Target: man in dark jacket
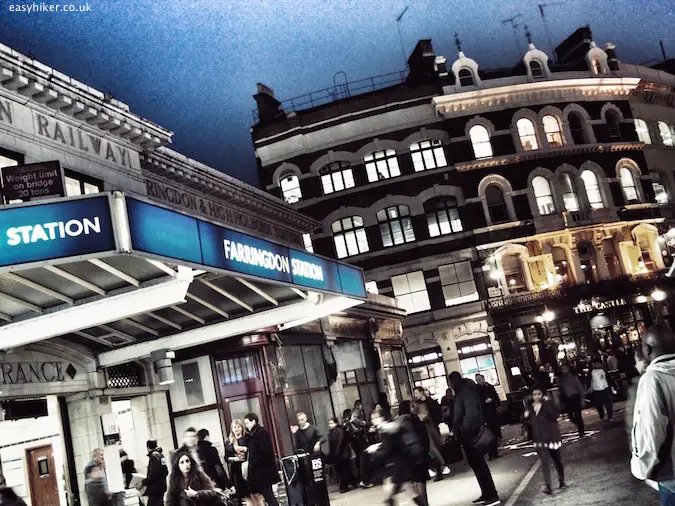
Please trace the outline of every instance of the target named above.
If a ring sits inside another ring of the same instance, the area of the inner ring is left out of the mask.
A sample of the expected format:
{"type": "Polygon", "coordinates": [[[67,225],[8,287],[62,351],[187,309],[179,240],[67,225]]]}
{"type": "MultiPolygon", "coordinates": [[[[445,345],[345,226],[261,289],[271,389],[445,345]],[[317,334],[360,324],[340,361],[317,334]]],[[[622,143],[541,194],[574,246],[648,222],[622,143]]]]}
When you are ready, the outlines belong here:
{"type": "Polygon", "coordinates": [[[147,488],[145,494],[148,498],[147,506],[164,506],[163,498],[167,489],[167,477],[169,473],[165,458],[162,453],[162,449],[157,446],[156,440],[148,440],[146,444],[149,459],[147,475],[142,482],[142,486],[147,488]]]}
{"type": "Polygon", "coordinates": [[[488,451],[489,460],[493,460],[499,457],[498,450],[498,439],[501,438],[501,428],[499,418],[499,410],[500,400],[498,395],[494,386],[486,382],[485,377],[481,374],[476,374],[477,389],[482,401],[484,419],[486,424],[495,436],[495,440],[488,451]]]}
{"type": "Polygon", "coordinates": [[[484,454],[475,448],[474,441],[484,424],[482,402],[475,383],[471,380],[462,378],[461,373],[454,371],[449,376],[449,383],[455,394],[453,425],[453,432],[464,449],[467,460],[475,475],[481,489],[481,497],[474,502],[490,506],[495,506],[501,504],[488,466],[484,458],[484,454]]]}
{"type": "Polygon", "coordinates": [[[247,456],[249,464],[247,484],[255,501],[262,505],[261,499],[264,499],[268,506],[280,506],[273,492],[273,485],[280,481],[279,475],[277,471],[275,456],[271,438],[267,430],[259,425],[259,419],[256,413],[248,413],[244,419],[244,424],[249,434],[248,439],[247,456]]]}
{"type": "Polygon", "coordinates": [[[307,453],[312,454],[318,453],[320,449],[319,444],[321,437],[315,425],[309,423],[307,415],[303,412],[298,412],[297,417],[298,425],[292,427],[295,450],[303,450],[307,453]]]}
{"type": "Polygon", "coordinates": [[[578,376],[572,372],[569,365],[564,364],[561,369],[561,373],[558,379],[558,385],[561,396],[561,401],[571,420],[578,428],[579,437],[584,438],[585,430],[582,414],[583,407],[585,400],[586,391],[578,376]]]}
{"type": "Polygon", "coordinates": [[[217,487],[223,490],[229,489],[232,485],[230,480],[225,470],[217,450],[209,440],[210,436],[208,429],[200,429],[197,433],[198,443],[197,441],[198,453],[201,461],[202,469],[211,479],[217,487]]]}

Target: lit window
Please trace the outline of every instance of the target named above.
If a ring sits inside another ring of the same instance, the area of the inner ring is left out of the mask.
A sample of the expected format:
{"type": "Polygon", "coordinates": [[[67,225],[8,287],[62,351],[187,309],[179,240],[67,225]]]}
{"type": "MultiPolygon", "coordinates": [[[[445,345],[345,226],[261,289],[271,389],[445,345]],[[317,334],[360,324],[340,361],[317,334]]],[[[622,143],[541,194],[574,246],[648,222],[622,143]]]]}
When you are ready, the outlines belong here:
{"type": "Polygon", "coordinates": [[[66,196],[74,196],[99,193],[103,191],[103,182],[94,178],[89,178],[71,171],[66,171],[65,176],[65,184],[66,196]]]}
{"type": "Polygon", "coordinates": [[[473,147],[475,158],[478,159],[492,157],[493,153],[491,145],[489,131],[482,125],[475,125],[470,129],[469,134],[473,147]]]}
{"type": "Polygon", "coordinates": [[[334,237],[334,241],[338,258],[343,258],[370,251],[362,217],[358,216],[353,216],[335,221],[332,225],[332,230],[334,237]]]}
{"type": "Polygon", "coordinates": [[[325,195],[351,188],[355,186],[354,178],[351,166],[348,162],[340,161],[336,161],[325,166],[319,170],[324,194],[325,195]]]}
{"type": "Polygon", "coordinates": [[[490,219],[493,224],[509,221],[509,218],[503,192],[499,186],[493,184],[486,187],[485,195],[490,219]]]}
{"type": "Polygon", "coordinates": [[[507,254],[502,257],[501,261],[501,265],[509,294],[510,293],[519,293],[528,291],[527,285],[522,263],[518,254],[507,254]]]}
{"type": "Polygon", "coordinates": [[[660,121],[659,120],[658,125],[663,144],[667,146],[671,146],[675,145],[673,133],[670,126],[664,122],[660,121]]]}
{"type": "Polygon", "coordinates": [[[400,306],[409,313],[414,313],[428,310],[431,308],[423,273],[422,271],[417,271],[412,273],[395,276],[391,278],[394,295],[400,306]]]}
{"type": "Polygon", "coordinates": [[[546,137],[549,147],[559,147],[563,146],[563,140],[561,128],[560,124],[557,118],[550,115],[548,115],[543,117],[542,121],[546,137]]]}
{"type": "Polygon", "coordinates": [[[402,205],[385,208],[377,212],[377,217],[379,224],[383,245],[384,247],[388,247],[414,241],[415,237],[408,206],[402,205]]]}
{"type": "Polygon", "coordinates": [[[418,172],[439,167],[445,167],[447,164],[445,153],[440,140],[432,140],[430,141],[422,141],[411,145],[411,154],[415,172],[418,172]]]}
{"type": "Polygon", "coordinates": [[[635,181],[632,171],[627,167],[622,167],[619,172],[619,177],[622,189],[627,203],[636,202],[639,200],[638,197],[635,181]]]}
{"type": "Polygon", "coordinates": [[[464,261],[438,267],[446,306],[451,306],[479,300],[479,296],[475,282],[470,261],[464,261]]]}
{"type": "Polygon", "coordinates": [[[456,201],[453,197],[434,201],[430,205],[426,215],[429,233],[430,237],[435,237],[463,231],[462,224],[457,207],[456,201]]]}
{"type": "Polygon", "coordinates": [[[537,61],[531,61],[530,63],[530,67],[533,79],[541,79],[545,78],[545,75],[541,64],[537,61]]]}
{"type": "Polygon", "coordinates": [[[374,182],[395,177],[401,175],[396,154],[394,150],[389,149],[385,151],[378,151],[370,154],[364,157],[367,174],[369,182],[374,182]]]}
{"type": "Polygon", "coordinates": [[[310,252],[314,252],[312,240],[310,234],[302,234],[303,241],[304,245],[306,251],[310,252]]]}
{"type": "Polygon", "coordinates": [[[568,115],[568,119],[572,141],[577,145],[586,144],[586,137],[583,126],[581,117],[576,113],[571,113],[568,115]]]}
{"type": "Polygon", "coordinates": [[[645,121],[641,119],[634,119],[634,126],[640,142],[647,144],[651,144],[651,139],[648,127],[645,121]]]}
{"type": "Polygon", "coordinates": [[[367,292],[369,293],[378,294],[378,289],[377,282],[375,281],[365,282],[365,287],[367,292]]]}
{"type": "Polygon", "coordinates": [[[657,172],[652,172],[652,186],[654,191],[655,197],[655,201],[660,204],[668,204],[669,202],[668,195],[665,187],[661,181],[661,174],[657,172]]]}
{"type": "Polygon", "coordinates": [[[574,185],[570,174],[562,174],[561,183],[561,191],[564,205],[566,210],[571,212],[579,210],[579,205],[574,185]]]}
{"type": "Polygon", "coordinates": [[[590,206],[594,209],[599,209],[604,207],[604,205],[597,178],[594,172],[590,170],[584,170],[581,174],[581,178],[584,184],[585,189],[590,206]]]}
{"type": "Polygon", "coordinates": [[[555,208],[551,188],[548,180],[541,176],[537,176],[532,180],[532,184],[537,205],[540,215],[547,215],[555,213],[555,208]]]}
{"type": "Polygon", "coordinates": [[[619,125],[619,121],[616,115],[612,112],[608,112],[606,115],[606,122],[608,138],[611,141],[621,141],[621,134],[619,125]]]}
{"type": "Polygon", "coordinates": [[[298,177],[294,174],[283,177],[280,181],[280,185],[282,192],[283,197],[286,202],[291,204],[297,202],[301,199],[302,195],[300,187],[300,183],[298,177]]]}
{"type": "Polygon", "coordinates": [[[461,69],[458,74],[460,82],[460,86],[464,87],[465,86],[470,86],[474,85],[474,80],[473,75],[471,71],[467,69],[461,69]]]}
{"type": "Polygon", "coordinates": [[[532,121],[526,118],[520,118],[516,124],[521,144],[524,150],[529,151],[539,149],[538,145],[535,127],[532,121]]]}

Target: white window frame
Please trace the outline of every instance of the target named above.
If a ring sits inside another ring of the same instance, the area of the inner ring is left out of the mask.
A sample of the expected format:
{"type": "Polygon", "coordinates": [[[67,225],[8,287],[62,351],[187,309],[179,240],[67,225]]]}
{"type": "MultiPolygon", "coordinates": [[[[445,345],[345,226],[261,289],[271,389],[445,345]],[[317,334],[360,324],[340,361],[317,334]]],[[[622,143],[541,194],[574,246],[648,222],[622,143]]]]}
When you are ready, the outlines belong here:
{"type": "Polygon", "coordinates": [[[388,149],[377,151],[365,156],[364,161],[369,182],[375,182],[400,176],[401,174],[396,153],[394,149],[388,149]]]}
{"type": "Polygon", "coordinates": [[[352,188],[356,186],[355,183],[352,167],[348,162],[338,161],[326,165],[319,170],[319,174],[321,175],[323,194],[326,195],[352,188]]]}
{"type": "Polygon", "coordinates": [[[658,125],[663,145],[668,146],[675,146],[675,137],[673,133],[672,127],[663,121],[659,121],[658,125]]]}
{"type": "Polygon", "coordinates": [[[581,178],[583,182],[585,191],[587,196],[588,202],[592,209],[600,209],[605,207],[597,176],[592,170],[587,169],[581,172],[581,178]]]}
{"type": "Polygon", "coordinates": [[[622,166],[619,170],[619,180],[625,200],[627,204],[635,203],[640,201],[639,194],[637,190],[637,184],[632,170],[627,166],[622,166]]]}
{"type": "Polygon", "coordinates": [[[339,259],[349,257],[368,252],[369,246],[363,220],[361,216],[349,216],[333,222],[331,227],[333,234],[334,242],[336,250],[336,254],[339,259]]]}
{"type": "Polygon", "coordinates": [[[479,296],[471,263],[469,260],[439,266],[438,270],[446,307],[458,305],[479,300],[479,296]],[[449,295],[450,290],[458,290],[459,296],[453,297],[449,295]]]}
{"type": "Polygon", "coordinates": [[[476,124],[470,128],[469,135],[474,152],[475,159],[481,159],[493,157],[493,152],[491,144],[491,140],[489,130],[484,125],[476,124]]]}
{"type": "Polygon", "coordinates": [[[652,142],[648,126],[646,122],[642,119],[636,118],[634,121],[634,126],[640,142],[647,144],[651,144],[652,142]]]}
{"type": "Polygon", "coordinates": [[[542,119],[542,123],[547,142],[549,147],[555,148],[565,146],[561,123],[558,118],[550,114],[547,114],[542,119]]]}
{"type": "Polygon", "coordinates": [[[424,140],[412,144],[410,147],[411,155],[415,172],[419,172],[447,166],[447,161],[441,140],[424,140]]]}
{"type": "Polygon", "coordinates": [[[370,281],[365,283],[366,292],[368,293],[379,294],[378,286],[376,281],[370,281]]]}
{"type": "Polygon", "coordinates": [[[404,205],[398,205],[396,206],[391,206],[382,209],[377,212],[377,218],[381,236],[383,247],[391,247],[415,241],[416,240],[411,217],[409,207],[404,205]]]}
{"type": "Polygon", "coordinates": [[[66,196],[75,196],[99,193],[105,190],[103,181],[93,178],[68,170],[67,169],[64,173],[65,188],[66,196]]]}
{"type": "Polygon", "coordinates": [[[536,60],[532,60],[530,63],[530,69],[532,76],[533,80],[545,79],[546,75],[544,70],[544,66],[540,62],[536,60]],[[538,70],[535,74],[535,67],[538,70]]]}
{"type": "Polygon", "coordinates": [[[303,242],[305,250],[311,253],[315,252],[314,251],[311,235],[308,233],[304,233],[303,235],[302,233],[303,242]]]}
{"type": "Polygon", "coordinates": [[[302,199],[302,192],[300,186],[300,181],[297,175],[293,173],[288,174],[280,178],[279,183],[282,193],[284,199],[287,203],[292,204],[297,202],[302,199]]]}
{"type": "Polygon", "coordinates": [[[517,120],[516,125],[519,139],[523,150],[530,151],[539,150],[539,145],[535,123],[530,118],[524,117],[517,120]]]}
{"type": "Polygon", "coordinates": [[[576,191],[577,191],[574,184],[575,182],[571,174],[567,173],[563,173],[561,176],[561,187],[560,189],[564,207],[567,212],[575,212],[580,210],[579,200],[576,191]]]}
{"type": "Polygon", "coordinates": [[[395,298],[401,307],[405,309],[410,314],[430,310],[431,307],[423,271],[420,270],[392,277],[391,280],[395,298]]]}
{"type": "Polygon", "coordinates": [[[551,187],[550,182],[546,177],[540,176],[535,176],[532,181],[532,186],[538,211],[541,216],[555,214],[556,210],[551,187]]]}
{"type": "Polygon", "coordinates": [[[473,86],[475,85],[475,78],[473,73],[469,68],[463,68],[458,71],[458,76],[460,87],[473,86]]]}
{"type": "Polygon", "coordinates": [[[435,207],[435,209],[426,213],[428,231],[431,238],[462,232],[463,228],[457,205],[449,205],[450,199],[446,198],[436,200],[432,203],[435,207]]]}

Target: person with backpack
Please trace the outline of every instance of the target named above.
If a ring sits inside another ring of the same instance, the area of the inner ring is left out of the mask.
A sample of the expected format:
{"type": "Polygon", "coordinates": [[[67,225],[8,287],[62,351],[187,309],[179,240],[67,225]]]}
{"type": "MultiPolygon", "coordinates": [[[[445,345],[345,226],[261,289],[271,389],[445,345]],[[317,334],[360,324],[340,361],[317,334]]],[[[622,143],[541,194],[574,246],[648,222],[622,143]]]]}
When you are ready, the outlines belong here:
{"type": "Polygon", "coordinates": [[[372,424],[377,428],[382,440],[381,444],[373,445],[367,449],[374,462],[384,465],[386,470],[385,487],[385,504],[392,506],[396,505],[394,497],[402,490],[404,483],[411,483],[414,496],[414,503],[419,506],[428,506],[426,483],[428,479],[428,468],[429,438],[423,423],[412,413],[410,401],[404,401],[399,408],[399,416],[393,421],[388,420],[385,412],[381,409],[375,409],[371,415],[372,424]]]}
{"type": "Polygon", "coordinates": [[[142,486],[147,488],[145,494],[148,498],[147,506],[164,506],[163,498],[167,490],[167,477],[169,473],[166,463],[166,459],[162,453],[162,448],[158,447],[156,440],[148,440],[146,443],[149,458],[147,476],[142,482],[142,486]]]}

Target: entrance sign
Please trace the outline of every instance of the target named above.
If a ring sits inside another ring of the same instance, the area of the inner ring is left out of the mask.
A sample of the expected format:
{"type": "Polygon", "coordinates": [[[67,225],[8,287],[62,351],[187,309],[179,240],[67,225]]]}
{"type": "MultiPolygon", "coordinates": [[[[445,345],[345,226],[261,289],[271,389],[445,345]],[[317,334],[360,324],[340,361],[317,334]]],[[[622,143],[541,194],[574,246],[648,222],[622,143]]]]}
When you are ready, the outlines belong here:
{"type": "Polygon", "coordinates": [[[242,233],[134,199],[127,198],[127,208],[133,249],[160,256],[192,262],[196,264],[319,290],[338,293],[366,299],[366,294],[362,271],[356,268],[242,233]]]}
{"type": "Polygon", "coordinates": [[[116,250],[108,196],[100,196],[91,198],[63,201],[46,204],[11,207],[0,210],[0,267],[111,251],[116,250]]]}
{"type": "Polygon", "coordinates": [[[6,201],[19,200],[27,201],[40,198],[61,196],[65,196],[62,174],[59,161],[5,167],[1,169],[3,191],[6,201]]]}
{"type": "Polygon", "coordinates": [[[73,365],[68,363],[57,361],[48,361],[46,362],[0,362],[0,375],[2,379],[2,384],[20,384],[39,383],[62,382],[74,379],[77,371],[73,365]]]}

